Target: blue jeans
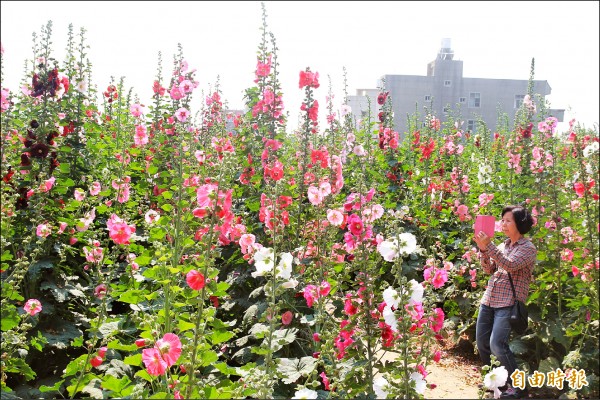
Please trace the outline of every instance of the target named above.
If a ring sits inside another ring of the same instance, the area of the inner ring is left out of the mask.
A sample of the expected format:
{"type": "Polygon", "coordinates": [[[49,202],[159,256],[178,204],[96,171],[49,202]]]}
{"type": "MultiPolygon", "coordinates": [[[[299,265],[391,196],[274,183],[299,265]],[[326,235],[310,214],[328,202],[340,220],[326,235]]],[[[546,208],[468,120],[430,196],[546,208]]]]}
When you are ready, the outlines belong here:
{"type": "Polygon", "coordinates": [[[509,320],[511,307],[493,308],[482,304],[480,307],[476,325],[476,341],[479,354],[481,359],[485,365],[489,365],[491,361],[490,357],[493,353],[504,368],[508,371],[508,378],[507,383],[511,381],[510,375],[518,368],[514,355],[509,347],[509,339],[511,331],[510,321],[509,320]]]}

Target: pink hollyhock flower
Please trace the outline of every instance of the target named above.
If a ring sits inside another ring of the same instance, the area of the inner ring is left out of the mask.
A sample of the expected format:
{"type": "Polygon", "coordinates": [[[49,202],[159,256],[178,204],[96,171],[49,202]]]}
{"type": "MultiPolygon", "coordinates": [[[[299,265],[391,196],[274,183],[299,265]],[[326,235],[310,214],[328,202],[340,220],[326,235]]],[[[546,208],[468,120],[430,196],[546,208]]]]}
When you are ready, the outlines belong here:
{"type": "Polygon", "coordinates": [[[174,83],[169,93],[172,99],[177,100],[179,100],[184,97],[185,93],[183,91],[179,86],[175,86],[175,84],[174,83]]]}
{"type": "Polygon", "coordinates": [[[436,269],[434,276],[432,280],[432,285],[437,289],[441,287],[447,282],[448,278],[447,271],[444,269],[436,269]]]}
{"type": "Polygon", "coordinates": [[[192,269],[194,270],[189,271],[186,276],[186,281],[190,287],[194,290],[202,290],[205,286],[205,279],[204,275],[200,272],[196,270],[192,269]]]}
{"type": "Polygon", "coordinates": [[[146,339],[140,338],[135,341],[135,345],[139,348],[145,347],[146,345],[146,339]]]}
{"type": "Polygon", "coordinates": [[[140,147],[148,143],[149,139],[147,133],[147,128],[143,125],[136,125],[135,130],[134,138],[134,142],[136,146],[140,147]]]}
{"type": "Polygon", "coordinates": [[[56,180],[56,178],[54,177],[52,177],[47,180],[43,181],[41,185],[40,186],[40,192],[44,192],[43,193],[50,191],[54,184],[56,180]]]}
{"type": "Polygon", "coordinates": [[[442,309],[440,308],[436,308],[432,311],[434,311],[434,315],[433,320],[434,324],[432,326],[432,330],[437,333],[438,332],[443,328],[443,326],[445,315],[442,309]]]}
{"type": "Polygon", "coordinates": [[[75,200],[79,201],[83,201],[85,198],[85,193],[82,189],[78,188],[77,187],[74,191],[74,196],[75,200]]]}
{"type": "Polygon", "coordinates": [[[328,391],[330,390],[330,382],[324,371],[319,374],[319,375],[322,379],[324,387],[325,390],[328,391]]]}
{"type": "Polygon", "coordinates": [[[145,221],[150,225],[156,222],[160,217],[160,216],[156,211],[151,209],[152,210],[148,210],[145,214],[145,221]]]}
{"type": "Polygon", "coordinates": [[[51,233],[51,228],[46,224],[39,224],[36,229],[36,235],[39,237],[44,237],[44,238],[50,235],[51,233]]]}
{"type": "Polygon", "coordinates": [[[291,322],[293,318],[293,315],[291,311],[286,311],[286,312],[282,314],[281,318],[283,326],[284,325],[289,325],[291,322]]]}
{"type": "Polygon", "coordinates": [[[100,348],[99,347],[98,354],[103,360],[105,357],[105,355],[107,351],[107,347],[106,346],[104,346],[100,348]]]}
{"type": "Polygon", "coordinates": [[[441,359],[441,353],[438,349],[437,352],[436,350],[433,356],[433,361],[435,362],[439,362],[441,359]]]}
{"type": "Polygon", "coordinates": [[[304,290],[303,293],[303,297],[305,298],[308,307],[312,307],[314,303],[314,302],[318,295],[317,292],[317,287],[314,285],[307,285],[304,290]]]}
{"type": "Polygon", "coordinates": [[[60,234],[64,232],[68,225],[66,222],[60,222],[59,224],[59,228],[58,233],[60,234]]]}
{"type": "Polygon", "coordinates": [[[101,185],[98,181],[94,181],[96,182],[93,182],[89,190],[91,195],[94,196],[98,195],[101,190],[101,185]]]}
{"type": "Polygon", "coordinates": [[[168,367],[169,367],[175,364],[180,356],[182,351],[182,347],[181,342],[178,336],[172,333],[166,333],[163,337],[156,342],[155,347],[159,349],[163,359],[168,367]]]}
{"type": "Polygon", "coordinates": [[[308,189],[308,198],[312,205],[317,205],[321,204],[323,200],[323,196],[321,192],[318,188],[314,186],[310,186],[308,189]]]}
{"type": "Polygon", "coordinates": [[[187,109],[182,107],[183,108],[180,108],[176,111],[175,116],[180,122],[186,122],[190,114],[190,113],[187,109]]]}
{"type": "Polygon", "coordinates": [[[103,284],[99,284],[94,290],[94,295],[99,299],[103,299],[105,296],[107,292],[107,285],[103,284]]]}
{"type": "Polygon", "coordinates": [[[160,352],[157,348],[149,348],[142,351],[142,359],[144,363],[149,374],[155,376],[159,376],[164,374],[168,365],[163,359],[160,352]]]}
{"type": "Polygon", "coordinates": [[[335,209],[329,209],[327,212],[327,219],[331,224],[335,226],[341,226],[344,220],[344,216],[343,213],[339,210],[335,209]]]}
{"type": "Polygon", "coordinates": [[[131,114],[135,117],[138,117],[144,114],[143,109],[144,106],[141,105],[136,103],[130,106],[130,110],[131,114]]]}
{"type": "Polygon", "coordinates": [[[468,215],[468,208],[466,205],[462,204],[457,207],[456,212],[459,217],[460,221],[464,221],[468,219],[467,217],[468,215]]]}
{"type": "Polygon", "coordinates": [[[580,272],[577,266],[572,266],[572,272],[574,276],[580,275],[579,274],[580,272]]]}
{"type": "Polygon", "coordinates": [[[36,299],[28,299],[24,305],[24,309],[29,315],[33,316],[37,314],[42,311],[42,306],[40,301],[36,299]]]}
{"type": "Polygon", "coordinates": [[[243,254],[247,254],[250,249],[252,249],[255,243],[255,236],[252,234],[242,234],[239,240],[240,247],[243,254]]]}
{"type": "Polygon", "coordinates": [[[103,360],[103,358],[99,356],[94,356],[90,361],[90,363],[92,366],[97,368],[98,367],[102,364],[103,360]]]}
{"type": "Polygon", "coordinates": [[[348,228],[353,235],[358,236],[362,233],[364,228],[363,223],[361,219],[358,215],[354,214],[353,214],[348,217],[348,228]]]}
{"type": "Polygon", "coordinates": [[[313,340],[316,342],[320,342],[321,339],[319,333],[315,332],[314,334],[313,332],[313,340]]]}
{"type": "Polygon", "coordinates": [[[320,285],[319,288],[319,295],[323,297],[328,295],[330,293],[331,287],[330,283],[327,281],[323,280],[320,285]]]}
{"type": "Polygon", "coordinates": [[[561,260],[564,261],[570,262],[573,258],[574,254],[572,250],[566,248],[562,250],[561,255],[561,260]]]}
{"type": "Polygon", "coordinates": [[[120,244],[129,244],[129,241],[132,235],[137,230],[134,224],[129,225],[123,220],[113,213],[107,222],[107,226],[109,230],[109,236],[115,243],[120,244]]]}

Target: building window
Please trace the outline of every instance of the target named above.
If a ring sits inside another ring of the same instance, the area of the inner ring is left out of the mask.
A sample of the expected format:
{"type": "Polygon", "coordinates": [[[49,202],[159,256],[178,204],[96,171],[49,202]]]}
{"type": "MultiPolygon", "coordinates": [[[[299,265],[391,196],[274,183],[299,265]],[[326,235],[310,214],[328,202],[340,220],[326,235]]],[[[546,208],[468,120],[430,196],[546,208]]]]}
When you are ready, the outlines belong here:
{"type": "Polygon", "coordinates": [[[460,97],[459,99],[459,103],[466,103],[466,98],[464,97],[460,97]]]}
{"type": "Polygon", "coordinates": [[[450,87],[452,83],[451,80],[445,80],[444,82],[444,86],[446,87],[450,87]]]}
{"type": "Polygon", "coordinates": [[[476,129],[476,127],[475,120],[468,120],[467,123],[467,131],[472,132],[470,133],[475,133],[476,129]]]}
{"type": "Polygon", "coordinates": [[[470,93],[469,98],[469,102],[468,107],[473,108],[479,108],[480,106],[480,93],[470,93]]]}
{"type": "Polygon", "coordinates": [[[429,95],[425,95],[424,98],[425,101],[427,102],[431,101],[431,96],[429,95]]]}
{"type": "Polygon", "coordinates": [[[525,95],[515,95],[514,109],[515,108],[516,109],[520,108],[523,103],[525,95]]]}

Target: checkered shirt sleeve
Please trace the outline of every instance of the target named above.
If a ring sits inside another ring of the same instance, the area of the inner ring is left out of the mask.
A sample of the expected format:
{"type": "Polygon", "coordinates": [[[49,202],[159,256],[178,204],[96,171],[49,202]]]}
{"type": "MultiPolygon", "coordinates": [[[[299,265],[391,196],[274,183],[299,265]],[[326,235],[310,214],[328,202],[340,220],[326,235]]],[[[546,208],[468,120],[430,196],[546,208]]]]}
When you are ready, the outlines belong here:
{"type": "Polygon", "coordinates": [[[487,251],[480,253],[480,259],[484,272],[491,274],[486,290],[482,299],[482,304],[495,308],[510,306],[514,303],[514,297],[510,283],[508,273],[510,272],[515,287],[515,291],[518,299],[525,302],[528,296],[529,289],[529,285],[532,279],[532,274],[536,259],[537,251],[534,245],[528,239],[523,238],[511,245],[510,240],[505,241],[503,250],[499,248],[492,243],[488,245],[487,251]]]}

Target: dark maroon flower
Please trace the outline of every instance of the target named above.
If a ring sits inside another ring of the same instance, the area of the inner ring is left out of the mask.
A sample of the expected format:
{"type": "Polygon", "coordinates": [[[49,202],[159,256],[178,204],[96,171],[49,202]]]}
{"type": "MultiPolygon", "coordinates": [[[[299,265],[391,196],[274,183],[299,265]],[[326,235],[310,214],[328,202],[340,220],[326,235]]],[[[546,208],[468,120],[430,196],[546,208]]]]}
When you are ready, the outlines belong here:
{"type": "Polygon", "coordinates": [[[31,156],[35,158],[45,158],[47,157],[49,152],[49,147],[45,144],[37,142],[32,146],[31,147],[31,156]]]}
{"type": "Polygon", "coordinates": [[[387,99],[389,92],[383,92],[378,94],[377,100],[379,105],[383,105],[387,99]]]}
{"type": "Polygon", "coordinates": [[[382,111],[383,112],[379,112],[378,117],[380,122],[384,122],[385,116],[384,117],[384,112],[382,111]]]}
{"type": "Polygon", "coordinates": [[[24,153],[22,153],[21,156],[21,166],[27,166],[31,165],[31,162],[28,154],[24,153]]]}
{"type": "Polygon", "coordinates": [[[30,123],[31,128],[35,129],[35,128],[39,127],[39,124],[37,120],[32,120],[30,123]]]}

